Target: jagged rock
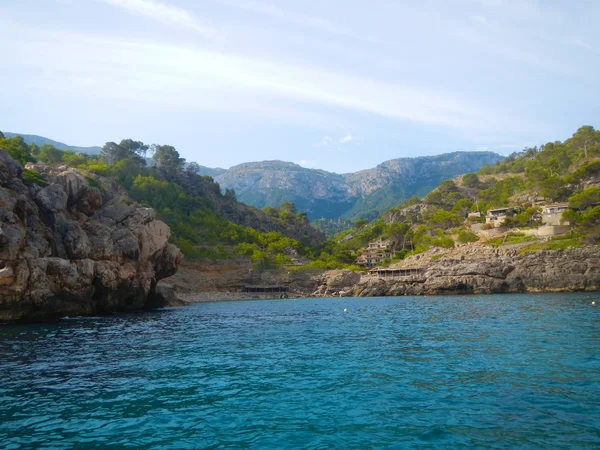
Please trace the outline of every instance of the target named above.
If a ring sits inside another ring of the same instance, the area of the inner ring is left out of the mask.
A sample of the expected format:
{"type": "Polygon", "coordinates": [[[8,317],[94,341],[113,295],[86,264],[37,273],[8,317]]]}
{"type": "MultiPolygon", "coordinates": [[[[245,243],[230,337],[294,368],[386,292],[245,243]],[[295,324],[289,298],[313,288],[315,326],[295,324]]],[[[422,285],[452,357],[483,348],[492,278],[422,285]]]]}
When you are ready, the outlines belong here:
{"type": "Polygon", "coordinates": [[[155,219],[154,211],[141,207],[127,199],[112,182],[99,177],[87,178],[78,171],[64,166],[55,168],[41,164],[28,164],[27,169],[36,171],[49,184],[44,187],[34,185],[26,187],[21,178],[22,166],[0,149],[0,321],[30,321],[47,320],[68,315],[81,315],[133,310],[160,305],[154,294],[159,280],[175,273],[182,258],[181,252],[168,242],[170,231],[167,225],[155,219]]]}
{"type": "Polygon", "coordinates": [[[503,158],[499,155],[487,152],[455,152],[447,154],[415,158],[403,158],[387,161],[374,168],[346,174],[337,174],[315,169],[308,169],[293,163],[281,161],[268,161],[244,163],[215,174],[215,180],[224,188],[233,188],[239,199],[247,204],[260,208],[267,205],[278,206],[282,198],[294,202],[300,211],[306,212],[311,220],[322,218],[335,219],[343,215],[359,218],[366,213],[382,212],[389,208],[390,198],[399,202],[411,196],[435,188],[441,181],[461,174],[478,170],[485,164],[493,164],[503,158]]]}
{"type": "Polygon", "coordinates": [[[403,264],[407,267],[418,265],[423,271],[421,275],[409,277],[382,279],[366,275],[353,287],[353,294],[359,296],[412,295],[468,294],[569,291],[587,291],[600,290],[600,248],[594,246],[564,250],[544,251],[520,254],[513,250],[493,249],[478,246],[470,249],[467,247],[453,250],[453,256],[431,261],[431,252],[407,259],[403,264]]]}
{"type": "Polygon", "coordinates": [[[177,296],[176,292],[176,288],[172,285],[167,284],[163,283],[159,283],[156,288],[151,294],[149,300],[155,304],[163,306],[185,306],[189,304],[182,300],[177,296]]]}

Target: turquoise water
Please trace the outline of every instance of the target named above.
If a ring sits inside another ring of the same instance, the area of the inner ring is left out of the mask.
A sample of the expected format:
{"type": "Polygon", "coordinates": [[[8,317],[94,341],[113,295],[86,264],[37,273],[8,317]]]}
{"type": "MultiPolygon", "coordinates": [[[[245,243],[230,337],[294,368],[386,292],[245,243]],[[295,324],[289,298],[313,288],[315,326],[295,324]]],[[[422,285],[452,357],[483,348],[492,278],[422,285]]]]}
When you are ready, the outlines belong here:
{"type": "Polygon", "coordinates": [[[0,448],[214,448],[412,448],[416,449],[483,448],[600,448],[600,307],[591,305],[589,294],[555,294],[421,298],[319,299],[209,303],[132,315],[62,320],[55,325],[0,325],[0,448]]]}

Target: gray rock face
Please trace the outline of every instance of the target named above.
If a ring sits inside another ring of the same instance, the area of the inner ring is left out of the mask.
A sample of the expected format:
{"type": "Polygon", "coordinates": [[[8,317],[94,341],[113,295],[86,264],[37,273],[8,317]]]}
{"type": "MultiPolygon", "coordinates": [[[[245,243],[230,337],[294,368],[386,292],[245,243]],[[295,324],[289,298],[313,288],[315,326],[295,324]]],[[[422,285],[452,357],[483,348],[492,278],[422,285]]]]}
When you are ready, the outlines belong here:
{"type": "Polygon", "coordinates": [[[233,188],[239,199],[245,203],[260,208],[267,206],[277,206],[284,201],[293,201],[299,210],[307,213],[311,220],[322,218],[334,219],[339,217],[356,218],[380,213],[415,195],[423,196],[439,185],[442,180],[452,178],[461,174],[476,171],[486,164],[493,164],[503,159],[500,155],[488,152],[456,152],[441,155],[413,158],[401,158],[387,161],[371,169],[347,174],[338,174],[315,169],[308,169],[292,163],[280,161],[268,161],[247,163],[234,166],[214,177],[223,188],[233,188]]]}
{"type": "Polygon", "coordinates": [[[0,321],[29,321],[48,320],[63,316],[84,315],[134,310],[157,305],[148,298],[155,291],[158,280],[175,273],[182,258],[181,252],[168,242],[170,231],[167,225],[155,219],[154,211],[136,205],[120,193],[110,181],[97,177],[92,182],[78,171],[65,167],[52,168],[41,164],[28,164],[27,168],[37,172],[48,182],[47,186],[26,186],[21,177],[22,167],[4,151],[0,149],[0,321]]]}
{"type": "Polygon", "coordinates": [[[480,249],[474,254],[452,256],[420,265],[424,271],[420,275],[391,279],[382,279],[370,276],[363,276],[349,294],[359,296],[469,294],[536,292],[584,291],[600,291],[600,247],[589,247],[518,254],[515,250],[480,249]]]}

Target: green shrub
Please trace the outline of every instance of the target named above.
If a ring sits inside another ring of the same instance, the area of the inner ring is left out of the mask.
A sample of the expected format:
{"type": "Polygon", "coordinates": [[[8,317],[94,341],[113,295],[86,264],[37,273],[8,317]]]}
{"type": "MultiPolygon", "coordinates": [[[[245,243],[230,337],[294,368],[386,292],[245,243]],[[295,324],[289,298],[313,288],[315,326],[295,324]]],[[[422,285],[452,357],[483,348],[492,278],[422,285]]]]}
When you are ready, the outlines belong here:
{"type": "Polygon", "coordinates": [[[461,230],[458,234],[458,242],[460,243],[475,242],[479,240],[478,236],[475,234],[471,232],[465,230],[461,230]]]}
{"type": "Polygon", "coordinates": [[[526,235],[522,233],[510,233],[503,237],[499,237],[486,241],[485,244],[497,247],[499,246],[506,245],[523,243],[538,240],[535,236],[530,235],[526,235]]]}
{"type": "Polygon", "coordinates": [[[42,178],[40,174],[34,171],[24,169],[21,175],[23,181],[27,186],[31,186],[35,184],[41,186],[47,186],[48,182],[42,178]]]}
{"type": "Polygon", "coordinates": [[[563,236],[559,236],[553,237],[551,241],[537,243],[531,244],[523,247],[518,251],[521,253],[527,253],[540,251],[545,250],[562,250],[570,248],[578,248],[583,246],[581,239],[578,235],[570,233],[563,236]]]}

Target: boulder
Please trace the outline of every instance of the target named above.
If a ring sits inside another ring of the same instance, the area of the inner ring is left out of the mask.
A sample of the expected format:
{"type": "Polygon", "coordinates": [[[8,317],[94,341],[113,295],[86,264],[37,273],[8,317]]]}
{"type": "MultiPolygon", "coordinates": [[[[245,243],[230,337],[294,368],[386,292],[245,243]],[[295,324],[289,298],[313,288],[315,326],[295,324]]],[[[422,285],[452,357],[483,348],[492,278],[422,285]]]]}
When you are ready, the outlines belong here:
{"type": "Polygon", "coordinates": [[[0,321],[39,321],[50,320],[64,316],[83,315],[129,311],[168,304],[170,297],[155,295],[158,281],[175,273],[182,259],[180,250],[168,243],[170,231],[167,225],[156,219],[154,211],[140,206],[125,197],[113,183],[99,177],[92,179],[67,166],[52,167],[41,164],[28,164],[27,168],[37,172],[49,184],[26,186],[21,178],[23,167],[6,152],[0,149],[0,321]]]}

